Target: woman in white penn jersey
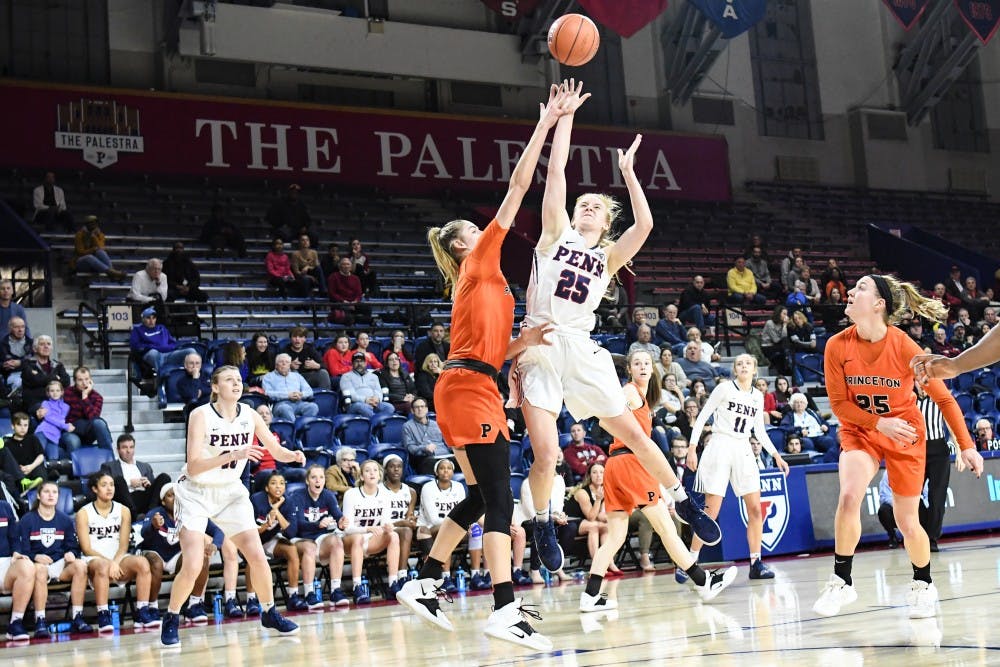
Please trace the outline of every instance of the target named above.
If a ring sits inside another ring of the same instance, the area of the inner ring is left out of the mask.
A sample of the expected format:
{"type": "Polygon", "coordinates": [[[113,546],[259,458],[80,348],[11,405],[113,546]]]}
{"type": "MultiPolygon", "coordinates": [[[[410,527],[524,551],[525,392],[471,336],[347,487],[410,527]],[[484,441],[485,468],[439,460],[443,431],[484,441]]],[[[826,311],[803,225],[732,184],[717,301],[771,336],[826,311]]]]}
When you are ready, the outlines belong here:
{"type": "Polygon", "coordinates": [[[417,497],[414,489],[403,482],[404,464],[402,458],[395,454],[389,454],[383,459],[384,475],[382,486],[390,493],[390,521],[394,523],[396,533],[399,537],[400,548],[399,571],[406,571],[411,547],[415,535],[416,527],[415,509],[417,497]]]}
{"type": "Polygon", "coordinates": [[[643,432],[629,410],[609,352],[590,339],[598,306],[615,273],[622,269],[641,248],[653,227],[653,218],[633,164],[642,138],[639,134],[627,151],[618,150],[618,164],[631,201],[635,222],[613,243],[606,237],[620,207],[607,195],[588,193],[577,198],[572,219],[567,215],[565,166],[568,160],[574,111],[589,97],[574,80],[569,83],[575,93],[568,102],[568,112],[558,119],[551,146],[542,211],[543,228],[537,244],[527,295],[526,326],[555,325],[545,344],[536,346],[520,354],[512,371],[512,392],[520,401],[535,457],[528,476],[535,505],[534,538],[542,563],[552,572],[562,568],[563,556],[549,512],[549,500],[558,449],[557,417],[564,402],[576,421],[597,415],[604,429],[627,444],[647,470],[666,488],[677,504],[678,514],[711,544],[720,538],[718,526],[688,501],[687,495],[659,448],[643,432]]]}
{"type": "Polygon", "coordinates": [[[265,449],[278,461],[305,464],[304,454],[281,446],[259,414],[238,402],[243,390],[242,376],[236,367],[225,365],[214,370],[211,380],[211,402],[192,410],[188,424],[187,461],[175,490],[175,516],[180,527],[181,567],[173,582],[168,609],[161,628],[161,644],[166,647],[178,647],[180,643],[178,631],[180,608],[191,592],[200,569],[205,546],[207,521],[212,520],[233,541],[247,562],[247,574],[251,577],[262,608],[261,625],[287,635],[297,632],[298,626],[280,615],[274,606],[272,576],[257,529],[254,510],[241,477],[248,460],[260,461],[265,449]],[[255,434],[263,447],[252,445],[255,434]]]}
{"type": "MultiPolygon", "coordinates": [[[[389,583],[389,599],[394,599],[396,593],[406,580],[405,568],[400,574],[399,563],[399,539],[393,524],[390,492],[380,484],[382,477],[382,465],[370,458],[361,465],[358,486],[347,490],[344,497],[343,510],[346,522],[344,540],[344,551],[350,554],[355,588],[360,584],[364,557],[385,551],[389,583]]],[[[359,599],[356,593],[355,598],[356,603],[366,603],[369,599],[359,599]]]]}
{"type": "Polygon", "coordinates": [[[135,628],[153,628],[161,626],[159,614],[149,603],[151,580],[150,562],[143,556],[129,554],[131,531],[131,517],[129,509],[114,500],[115,482],[111,475],[99,471],[89,477],[89,487],[96,497],[94,501],[80,508],[75,517],[78,538],[94,592],[98,612],[97,621],[99,633],[113,631],[112,617],[108,605],[110,583],[136,581],[137,606],[135,628]]]}
{"type": "MultiPolygon", "coordinates": [[[[740,354],[733,363],[734,379],[720,383],[712,392],[694,424],[686,462],[690,469],[697,471],[695,489],[705,494],[706,511],[712,518],[717,518],[728,485],[732,486],[735,495],[743,499],[747,514],[747,537],[750,554],[750,579],[770,579],[775,575],[760,559],[763,527],[760,499],[760,474],[750,443],[751,430],[774,459],[775,464],[787,477],[789,465],[784,461],[767,433],[762,393],[752,385],[757,369],[756,358],[747,354],[740,354]],[[705,447],[699,464],[696,449],[709,416],[714,416],[711,439],[705,447]]],[[[695,536],[692,541],[692,555],[697,559],[702,542],[695,536]]],[[[677,576],[677,581],[682,582],[686,577],[677,576]]]]}

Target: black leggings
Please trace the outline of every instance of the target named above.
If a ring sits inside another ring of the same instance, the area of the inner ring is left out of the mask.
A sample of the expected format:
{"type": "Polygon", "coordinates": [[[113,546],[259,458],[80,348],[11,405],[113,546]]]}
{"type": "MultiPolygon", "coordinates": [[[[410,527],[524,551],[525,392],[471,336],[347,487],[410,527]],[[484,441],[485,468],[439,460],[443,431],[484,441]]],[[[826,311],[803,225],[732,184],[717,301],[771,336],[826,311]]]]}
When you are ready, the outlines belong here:
{"type": "Polygon", "coordinates": [[[465,508],[461,502],[448,516],[464,527],[469,527],[462,524],[469,505],[485,505],[485,517],[484,532],[498,532],[509,534],[514,506],[510,484],[509,441],[501,434],[492,445],[470,445],[464,448],[472,473],[476,480],[476,484],[472,489],[477,489],[481,496],[479,502],[470,499],[465,508]]]}

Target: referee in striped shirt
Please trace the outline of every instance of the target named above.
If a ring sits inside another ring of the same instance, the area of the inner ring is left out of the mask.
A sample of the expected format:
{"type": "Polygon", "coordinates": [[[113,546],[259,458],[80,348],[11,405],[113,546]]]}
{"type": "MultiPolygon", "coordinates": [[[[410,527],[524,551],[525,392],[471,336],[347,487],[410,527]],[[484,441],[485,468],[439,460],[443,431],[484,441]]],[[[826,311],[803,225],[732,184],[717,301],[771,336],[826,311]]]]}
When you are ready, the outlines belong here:
{"type": "Polygon", "coordinates": [[[938,551],[937,541],[941,535],[950,474],[950,461],[951,451],[948,443],[949,433],[943,416],[937,405],[924,391],[919,382],[914,384],[917,397],[917,405],[923,417],[926,429],[926,449],[925,478],[928,484],[927,501],[928,505],[927,512],[922,513],[923,526],[930,540],[930,548],[933,553],[938,551]]]}

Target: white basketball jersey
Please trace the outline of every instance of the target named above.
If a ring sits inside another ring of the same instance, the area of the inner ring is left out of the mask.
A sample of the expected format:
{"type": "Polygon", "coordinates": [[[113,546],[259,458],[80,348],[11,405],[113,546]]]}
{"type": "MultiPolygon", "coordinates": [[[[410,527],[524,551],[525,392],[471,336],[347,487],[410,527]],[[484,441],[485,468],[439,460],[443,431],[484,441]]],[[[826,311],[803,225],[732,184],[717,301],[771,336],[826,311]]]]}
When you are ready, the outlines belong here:
{"type": "Polygon", "coordinates": [[[549,248],[535,248],[531,276],[527,292],[527,312],[524,322],[531,326],[537,326],[546,322],[554,324],[559,332],[589,335],[595,325],[595,311],[599,306],[612,277],[608,269],[606,252],[600,248],[589,248],[581,234],[568,226],[564,232],[549,248]]]}
{"type": "Polygon", "coordinates": [[[88,523],[88,531],[91,547],[101,555],[109,560],[114,558],[117,554],[119,549],[122,526],[122,504],[112,501],[112,509],[106,517],[101,515],[93,502],[86,507],[88,523]]]}
{"type": "Polygon", "coordinates": [[[389,521],[394,523],[405,519],[409,506],[411,497],[410,493],[411,489],[405,482],[398,491],[392,491],[383,482],[380,486],[383,491],[388,494],[390,511],[389,521]]]}
{"type": "Polygon", "coordinates": [[[375,494],[366,494],[362,488],[356,487],[348,489],[344,494],[343,512],[348,521],[346,531],[347,533],[364,532],[370,527],[383,525],[389,522],[390,511],[390,503],[389,492],[383,486],[379,485],[375,494]]]}
{"type": "Polygon", "coordinates": [[[692,444],[696,443],[709,417],[714,415],[712,433],[743,441],[749,446],[749,440],[752,430],[757,439],[762,442],[768,439],[764,417],[763,394],[753,387],[748,391],[741,390],[734,379],[720,383],[713,391],[698,416],[692,430],[692,444]]]}
{"type": "Polygon", "coordinates": [[[420,496],[420,524],[428,527],[438,525],[444,520],[455,506],[465,499],[466,495],[464,486],[460,483],[453,481],[449,489],[441,489],[436,480],[431,480],[423,485],[420,496]]]}
{"type": "MultiPolygon", "coordinates": [[[[251,412],[247,406],[237,403],[237,417],[231,422],[219,415],[213,404],[209,403],[195,409],[192,413],[200,412],[204,415],[205,431],[201,451],[201,458],[212,458],[229,451],[252,445],[255,427],[251,412]]],[[[197,475],[192,475],[187,472],[186,464],[181,473],[199,484],[218,486],[234,483],[239,484],[248,459],[244,458],[222,466],[214,468],[197,475]]]]}

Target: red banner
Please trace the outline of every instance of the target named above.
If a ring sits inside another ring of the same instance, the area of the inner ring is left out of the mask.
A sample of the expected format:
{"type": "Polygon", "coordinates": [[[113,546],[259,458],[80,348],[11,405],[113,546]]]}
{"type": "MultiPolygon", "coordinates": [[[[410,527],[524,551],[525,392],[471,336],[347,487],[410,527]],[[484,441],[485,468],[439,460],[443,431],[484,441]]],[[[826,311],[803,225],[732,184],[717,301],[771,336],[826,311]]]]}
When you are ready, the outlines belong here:
{"type": "MultiPolygon", "coordinates": [[[[533,127],[530,123],[450,116],[91,88],[77,88],[0,81],[0,99],[8,129],[0,159],[1,166],[46,169],[105,169],[112,172],[190,175],[375,186],[392,193],[423,194],[445,191],[502,191],[533,127]]],[[[637,156],[636,171],[650,199],[729,200],[731,195],[725,138],[643,131],[644,140],[637,156]]],[[[566,177],[571,192],[593,190],[624,195],[625,189],[617,165],[617,148],[627,148],[635,135],[628,130],[582,127],[576,129],[566,177]]],[[[544,155],[535,182],[544,182],[544,155]]]]}
{"type": "Polygon", "coordinates": [[[667,0],[580,0],[580,4],[591,18],[609,28],[621,36],[628,38],[650,23],[667,8],[667,0]]]}

